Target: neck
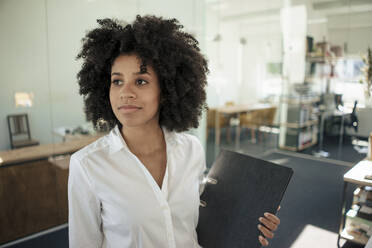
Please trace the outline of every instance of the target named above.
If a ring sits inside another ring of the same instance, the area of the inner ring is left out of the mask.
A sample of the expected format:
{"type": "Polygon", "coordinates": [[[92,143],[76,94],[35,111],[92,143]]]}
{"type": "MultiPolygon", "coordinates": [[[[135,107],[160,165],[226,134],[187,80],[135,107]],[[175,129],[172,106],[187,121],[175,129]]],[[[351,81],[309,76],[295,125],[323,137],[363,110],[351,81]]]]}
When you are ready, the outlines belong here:
{"type": "Polygon", "coordinates": [[[163,150],[165,147],[165,140],[162,129],[159,125],[145,126],[147,125],[139,127],[122,127],[121,133],[130,151],[136,155],[146,155],[151,154],[155,152],[163,150]]]}

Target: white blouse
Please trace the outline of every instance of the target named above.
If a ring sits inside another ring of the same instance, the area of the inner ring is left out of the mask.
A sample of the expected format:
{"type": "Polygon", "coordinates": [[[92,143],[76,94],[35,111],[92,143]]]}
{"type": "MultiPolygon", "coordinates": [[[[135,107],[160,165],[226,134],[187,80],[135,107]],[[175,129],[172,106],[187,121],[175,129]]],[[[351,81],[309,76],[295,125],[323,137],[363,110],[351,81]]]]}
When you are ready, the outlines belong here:
{"type": "Polygon", "coordinates": [[[166,145],[167,162],[166,170],[161,189],[143,164],[128,148],[117,125],[110,133],[71,155],[68,184],[69,220],[69,248],[76,248],[80,247],[89,248],[97,247],[128,248],[166,248],[181,248],[200,247],[197,241],[196,227],[198,222],[200,194],[202,190],[200,186],[206,166],[203,148],[196,137],[185,133],[170,132],[163,128],[166,145]]]}

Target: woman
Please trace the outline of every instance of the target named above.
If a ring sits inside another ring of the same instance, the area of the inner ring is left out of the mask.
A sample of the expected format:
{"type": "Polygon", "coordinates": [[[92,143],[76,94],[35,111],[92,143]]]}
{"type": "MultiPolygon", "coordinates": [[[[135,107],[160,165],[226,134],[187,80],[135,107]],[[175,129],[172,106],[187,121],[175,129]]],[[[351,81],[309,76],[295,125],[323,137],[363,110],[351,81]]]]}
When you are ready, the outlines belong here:
{"type": "MultiPolygon", "coordinates": [[[[196,137],[182,132],[198,126],[198,119],[205,108],[205,94],[207,63],[199,50],[197,41],[189,34],[182,31],[177,19],[167,20],[153,16],[137,17],[133,24],[122,26],[118,21],[107,19],[97,21],[101,26],[89,32],[83,40],[83,47],[78,56],[84,62],[78,76],[80,92],[84,97],[87,120],[99,128],[101,121],[105,121],[111,130],[109,134],[78,151],[71,156],[68,187],[69,201],[69,240],[71,248],[82,247],[199,247],[195,230],[198,222],[198,217],[200,186],[206,166],[203,148],[196,137]]],[[[280,220],[274,215],[267,213],[265,217],[259,218],[263,224],[258,227],[266,238],[272,238],[280,220]]],[[[260,235],[259,239],[262,245],[268,245],[267,239],[260,235]]]]}

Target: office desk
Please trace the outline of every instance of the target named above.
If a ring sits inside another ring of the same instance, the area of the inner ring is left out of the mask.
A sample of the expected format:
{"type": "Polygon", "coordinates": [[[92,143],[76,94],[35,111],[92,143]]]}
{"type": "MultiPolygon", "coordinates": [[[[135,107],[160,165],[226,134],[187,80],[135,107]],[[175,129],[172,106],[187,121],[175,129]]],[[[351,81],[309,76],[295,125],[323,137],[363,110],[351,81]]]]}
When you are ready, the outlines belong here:
{"type": "MultiPolygon", "coordinates": [[[[267,109],[273,107],[273,106],[269,104],[265,104],[257,103],[255,104],[243,104],[228,106],[223,106],[215,108],[214,108],[216,112],[215,118],[215,150],[217,151],[220,144],[220,126],[219,122],[220,118],[220,114],[231,115],[235,115],[239,119],[241,113],[247,113],[251,111],[263,109],[267,109]]],[[[240,127],[238,124],[236,128],[235,141],[235,145],[238,150],[239,147],[239,139],[240,127]]]]}
{"type": "Polygon", "coordinates": [[[42,159],[46,159],[52,156],[64,154],[72,153],[87,145],[91,143],[100,137],[104,135],[103,132],[102,134],[82,136],[78,139],[66,142],[54,144],[46,144],[10,150],[0,151],[0,167],[3,166],[16,164],[30,161],[34,161],[42,159]]]}

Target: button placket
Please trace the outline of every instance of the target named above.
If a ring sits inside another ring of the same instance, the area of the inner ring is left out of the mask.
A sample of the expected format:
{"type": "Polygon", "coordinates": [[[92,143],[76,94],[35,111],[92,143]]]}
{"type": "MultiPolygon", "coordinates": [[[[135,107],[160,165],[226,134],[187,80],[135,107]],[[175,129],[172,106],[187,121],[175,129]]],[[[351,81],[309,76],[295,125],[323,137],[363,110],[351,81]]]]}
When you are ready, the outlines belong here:
{"type": "Polygon", "coordinates": [[[168,190],[169,174],[170,170],[169,167],[171,159],[170,152],[169,142],[167,142],[166,155],[167,153],[167,161],[166,174],[164,178],[164,184],[165,182],[164,188],[162,188],[164,199],[163,197],[164,203],[163,213],[165,218],[167,231],[167,235],[169,246],[169,247],[174,248],[176,247],[175,244],[173,225],[170,208],[169,204],[167,200],[168,196],[168,190]]]}
{"type": "MultiPolygon", "coordinates": [[[[171,213],[167,199],[168,192],[167,188],[168,180],[168,175],[164,177],[163,181],[166,185],[164,190],[161,190],[160,188],[150,173],[138,158],[132,153],[131,152],[132,155],[136,160],[140,166],[145,175],[148,182],[150,184],[162,210],[163,215],[165,219],[167,236],[169,247],[170,248],[176,248],[175,243],[173,228],[173,225],[171,217],[171,213]]],[[[167,175],[168,167],[169,163],[168,162],[169,155],[168,148],[167,149],[167,160],[166,173],[167,175]]]]}

